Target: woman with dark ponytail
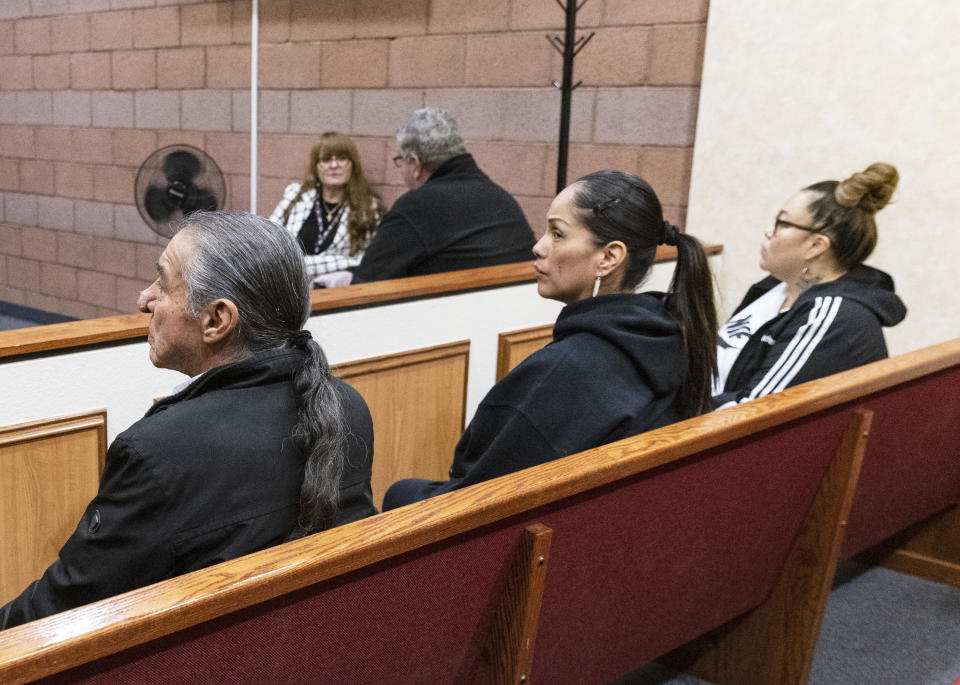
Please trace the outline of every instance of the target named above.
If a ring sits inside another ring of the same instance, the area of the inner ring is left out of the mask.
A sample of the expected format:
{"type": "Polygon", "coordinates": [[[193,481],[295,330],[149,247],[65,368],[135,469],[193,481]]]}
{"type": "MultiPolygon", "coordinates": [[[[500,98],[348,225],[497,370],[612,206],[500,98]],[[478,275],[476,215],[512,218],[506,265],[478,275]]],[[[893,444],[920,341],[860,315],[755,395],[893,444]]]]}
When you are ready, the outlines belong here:
{"type": "Polygon", "coordinates": [[[526,359],[490,390],[457,445],[448,481],[435,482],[416,479],[402,480],[390,487],[382,504],[385,510],[483,481],[685,419],[712,409],[711,384],[715,371],[716,319],[711,273],[701,243],[664,221],[659,200],[647,182],[632,174],[608,170],[586,175],[559,193],[547,213],[547,230],[533,248],[539,295],[566,304],[556,321],[552,342],[526,359]],[[658,244],[674,245],[679,253],[669,293],[637,292],[652,267],[658,244]]]}
{"type": "Polygon", "coordinates": [[[907,309],[894,291],[893,279],[883,271],[862,264],[877,244],[875,214],[889,202],[900,179],[896,167],[878,162],[842,181],[822,181],[794,193],[778,212],[772,226],[764,232],[759,265],[771,275],[753,285],[720,332],[717,351],[719,373],[714,390],[718,407],[744,401],[888,357],[882,327],[895,325],[904,319],[907,309]]]}

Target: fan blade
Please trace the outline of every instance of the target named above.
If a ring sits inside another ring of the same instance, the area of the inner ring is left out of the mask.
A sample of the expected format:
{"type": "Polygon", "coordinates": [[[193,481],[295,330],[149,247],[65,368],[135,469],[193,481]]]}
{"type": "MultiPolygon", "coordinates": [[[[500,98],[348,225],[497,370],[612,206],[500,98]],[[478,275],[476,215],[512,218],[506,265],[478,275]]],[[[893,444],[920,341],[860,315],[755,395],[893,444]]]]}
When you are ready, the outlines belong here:
{"type": "Polygon", "coordinates": [[[147,189],[145,193],[143,205],[147,213],[154,221],[161,222],[170,217],[173,212],[178,208],[177,205],[173,204],[168,197],[166,190],[154,185],[150,185],[147,189]]]}
{"type": "Polygon", "coordinates": [[[203,163],[193,154],[186,151],[179,150],[171,153],[166,156],[163,161],[163,172],[167,179],[171,183],[180,182],[186,184],[190,183],[203,169],[203,163]]]}
{"type": "Polygon", "coordinates": [[[189,213],[198,210],[216,210],[218,202],[215,196],[205,188],[198,188],[191,186],[188,190],[181,204],[184,213],[189,213]]]}

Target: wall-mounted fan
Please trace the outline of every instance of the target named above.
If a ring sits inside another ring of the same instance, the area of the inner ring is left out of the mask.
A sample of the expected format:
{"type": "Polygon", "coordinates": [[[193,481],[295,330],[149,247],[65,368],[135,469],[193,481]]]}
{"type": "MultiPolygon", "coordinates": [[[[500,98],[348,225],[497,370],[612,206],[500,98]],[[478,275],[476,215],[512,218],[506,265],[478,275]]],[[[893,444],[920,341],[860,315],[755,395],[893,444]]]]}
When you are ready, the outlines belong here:
{"type": "Polygon", "coordinates": [[[226,190],[223,174],[212,158],[199,148],[184,144],[177,144],[161,148],[149,155],[138,171],[135,182],[135,198],[139,213],[152,230],[165,237],[172,237],[182,217],[196,210],[214,210],[224,207],[226,190]]]}

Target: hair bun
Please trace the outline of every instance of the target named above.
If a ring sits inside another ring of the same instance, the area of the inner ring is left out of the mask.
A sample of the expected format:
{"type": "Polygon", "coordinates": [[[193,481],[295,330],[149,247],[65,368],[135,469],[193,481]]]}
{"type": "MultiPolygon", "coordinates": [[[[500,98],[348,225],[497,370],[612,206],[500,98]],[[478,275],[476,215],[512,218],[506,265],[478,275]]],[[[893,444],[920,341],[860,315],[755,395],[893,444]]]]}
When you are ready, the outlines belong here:
{"type": "Polygon", "coordinates": [[[871,165],[861,172],[856,173],[837,185],[835,193],[835,198],[838,204],[848,207],[856,206],[872,215],[883,208],[890,200],[898,184],[899,176],[897,169],[891,164],[879,162],[871,165]]]}

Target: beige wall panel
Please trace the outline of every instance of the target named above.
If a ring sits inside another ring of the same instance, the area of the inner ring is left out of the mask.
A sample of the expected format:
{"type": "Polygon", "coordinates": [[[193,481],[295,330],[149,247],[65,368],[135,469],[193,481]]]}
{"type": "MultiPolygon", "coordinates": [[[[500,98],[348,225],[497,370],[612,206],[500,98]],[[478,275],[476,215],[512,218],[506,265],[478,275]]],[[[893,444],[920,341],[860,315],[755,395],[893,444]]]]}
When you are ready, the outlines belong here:
{"type": "Polygon", "coordinates": [[[530,355],[552,341],[553,331],[553,324],[535,327],[512,331],[500,334],[498,340],[497,379],[498,381],[508,374],[511,370],[530,355]]]}
{"type": "Polygon", "coordinates": [[[74,530],[87,504],[96,494],[106,452],[106,412],[102,410],[86,414],[16,425],[0,429],[0,605],[17,595],[55,560],[59,549],[74,530]]]}
{"type": "Polygon", "coordinates": [[[960,70],[960,44],[955,33],[960,21],[960,4],[953,0],[887,1],[773,0],[761,3],[745,0],[711,2],[693,162],[687,229],[701,238],[725,245],[719,277],[723,295],[722,314],[728,315],[752,283],[765,275],[758,267],[761,237],[786,199],[797,189],[824,179],[841,179],[877,160],[894,163],[902,178],[892,204],[877,214],[879,246],[866,263],[890,272],[909,311],[906,321],[885,332],[892,355],[960,336],[960,296],[955,273],[960,240],[955,227],[960,205],[957,141],[960,131],[957,75],[960,70]]]}
{"type": "Polygon", "coordinates": [[[335,374],[352,385],[366,400],[374,422],[375,448],[372,481],[374,501],[378,508],[388,486],[400,478],[417,477],[441,480],[446,478],[454,448],[464,428],[466,388],[469,342],[458,342],[450,344],[338,365],[334,369],[335,374]]]}

